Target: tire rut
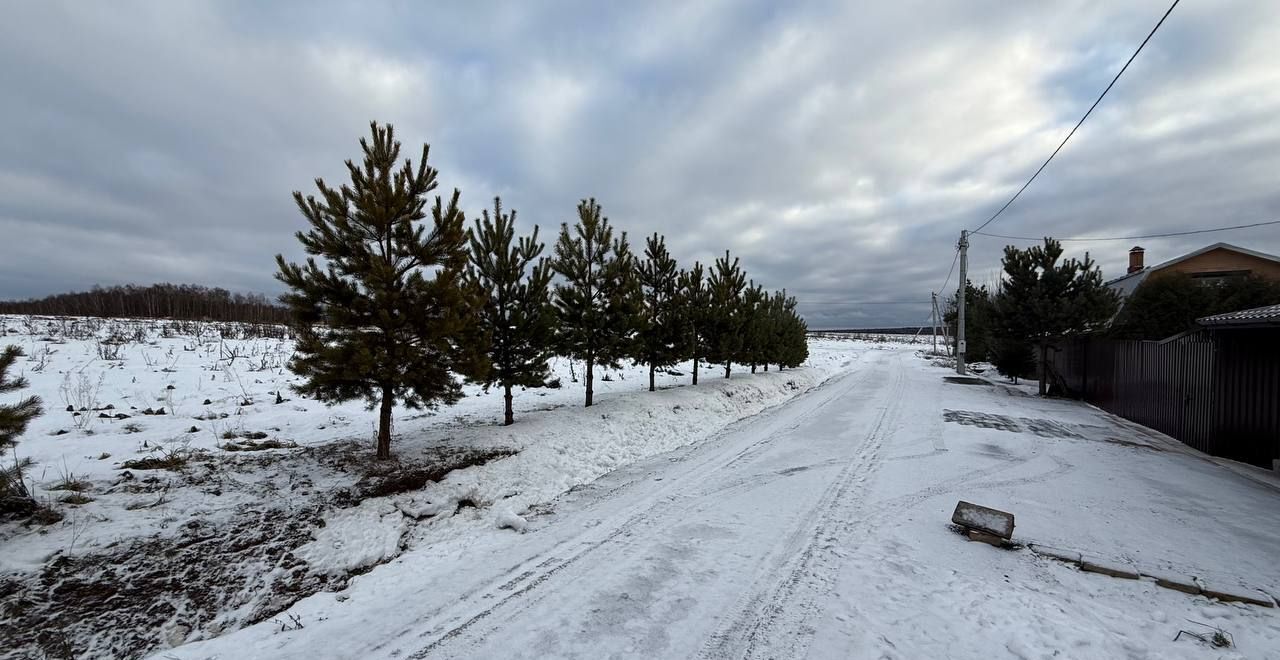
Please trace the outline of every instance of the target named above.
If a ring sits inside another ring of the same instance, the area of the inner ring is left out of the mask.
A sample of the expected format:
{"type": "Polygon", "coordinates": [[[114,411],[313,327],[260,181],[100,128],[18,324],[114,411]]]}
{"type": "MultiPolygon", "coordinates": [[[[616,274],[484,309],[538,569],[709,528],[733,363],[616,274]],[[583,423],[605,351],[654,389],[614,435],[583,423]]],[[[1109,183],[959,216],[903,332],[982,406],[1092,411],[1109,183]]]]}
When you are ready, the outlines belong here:
{"type": "MultiPolygon", "coordinates": [[[[534,592],[560,573],[623,537],[634,535],[671,518],[681,509],[696,505],[703,490],[695,487],[691,496],[680,496],[674,491],[688,487],[690,479],[703,480],[706,474],[714,474],[746,459],[797,428],[815,412],[824,408],[848,392],[861,374],[859,369],[823,383],[832,387],[819,398],[803,402],[804,410],[796,421],[777,423],[765,433],[765,437],[728,456],[721,450],[682,466],[682,473],[648,496],[651,503],[647,508],[628,517],[601,538],[584,542],[581,536],[557,545],[541,555],[533,557],[508,571],[504,578],[467,594],[463,600],[474,602],[479,608],[421,633],[418,637],[436,637],[431,642],[404,658],[418,660],[452,650],[466,656],[465,650],[449,648],[463,643],[480,632],[483,623],[502,610],[504,621],[515,617],[541,600],[534,592]]],[[[584,511],[594,509],[605,500],[645,479],[641,478],[629,481],[600,495],[596,505],[589,505],[584,511]]],[[[695,451],[681,456],[680,462],[696,457],[695,451]]],[[[739,423],[719,435],[724,436],[742,427],[739,423]]],[[[744,488],[750,484],[732,484],[728,490],[744,488]]],[[[431,614],[437,617],[444,613],[443,609],[431,614]]],[[[818,394],[821,390],[815,389],[805,394],[818,394]]],[[[486,629],[486,634],[496,629],[497,625],[486,629]]]]}
{"type": "Polygon", "coordinates": [[[775,549],[765,561],[766,570],[739,600],[733,617],[717,629],[704,644],[697,657],[709,659],[758,656],[761,645],[776,637],[770,633],[779,625],[791,624],[784,631],[787,648],[776,657],[795,657],[803,654],[806,638],[802,633],[806,622],[816,614],[815,598],[804,598],[797,604],[797,593],[809,580],[818,582],[806,588],[813,593],[818,591],[833,578],[818,572],[817,565],[831,563],[831,552],[835,538],[833,529],[855,512],[860,500],[857,496],[880,461],[880,449],[900,414],[905,382],[901,369],[894,369],[894,381],[887,395],[887,399],[861,446],[833,481],[818,503],[780,546],[775,549]],[[782,616],[799,610],[799,616],[782,616]]]}

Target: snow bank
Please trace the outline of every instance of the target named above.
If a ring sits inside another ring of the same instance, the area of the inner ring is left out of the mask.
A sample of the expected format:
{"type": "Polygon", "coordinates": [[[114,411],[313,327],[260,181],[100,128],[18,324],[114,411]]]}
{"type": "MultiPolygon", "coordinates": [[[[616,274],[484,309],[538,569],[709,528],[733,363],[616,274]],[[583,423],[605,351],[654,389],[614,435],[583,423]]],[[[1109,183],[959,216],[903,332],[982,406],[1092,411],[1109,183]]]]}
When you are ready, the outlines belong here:
{"type": "Polygon", "coordinates": [[[819,385],[853,360],[851,352],[844,352],[818,355],[813,366],[794,370],[738,374],[727,380],[706,373],[698,386],[680,386],[658,391],[608,399],[589,408],[564,408],[518,420],[516,424],[476,440],[500,441],[520,449],[518,454],[480,466],[454,471],[444,479],[397,501],[398,508],[416,519],[456,510],[459,502],[469,501],[481,507],[492,525],[520,529],[513,519],[531,507],[549,502],[575,486],[586,484],[615,469],[641,459],[703,441],[736,422],[787,401],[819,385]]]}

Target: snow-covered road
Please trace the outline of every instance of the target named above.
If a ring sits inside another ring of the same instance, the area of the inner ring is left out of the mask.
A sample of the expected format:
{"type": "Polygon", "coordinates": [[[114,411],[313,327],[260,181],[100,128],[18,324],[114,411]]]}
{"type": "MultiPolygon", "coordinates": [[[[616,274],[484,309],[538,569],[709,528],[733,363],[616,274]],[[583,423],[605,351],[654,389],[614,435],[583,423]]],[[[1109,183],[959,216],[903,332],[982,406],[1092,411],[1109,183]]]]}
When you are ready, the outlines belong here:
{"type": "Polygon", "coordinates": [[[837,548],[846,547],[876,522],[863,508],[866,482],[878,462],[885,439],[902,426],[905,378],[898,364],[904,354],[877,350],[862,368],[770,414],[748,420],[716,442],[616,473],[571,496],[544,531],[557,542],[525,555],[496,581],[449,604],[386,646],[417,646],[406,657],[594,657],[613,652],[647,657],[771,655],[790,658],[804,646],[807,636],[799,634],[819,612],[819,599],[835,576],[837,548]]]}
{"type": "Polygon", "coordinates": [[[1273,609],[1224,604],[1159,588],[1153,583],[1092,575],[1023,550],[1003,551],[965,540],[946,526],[957,498],[1011,510],[1019,517],[1014,539],[1083,550],[1110,561],[1129,561],[1226,583],[1243,580],[1256,587],[1280,588],[1280,491],[1168,446],[1164,440],[1078,403],[1025,397],[1005,388],[945,382],[945,371],[899,348],[863,351],[848,372],[776,409],[748,418],[704,443],[630,465],[560,498],[547,514],[531,518],[527,534],[496,531],[415,549],[359,578],[342,594],[319,594],[297,604],[287,616],[219,638],[162,652],[161,657],[281,658],[816,657],[1013,657],[1020,658],[1205,657],[1197,642],[1171,641],[1179,629],[1200,630],[1188,618],[1231,631],[1239,647],[1224,657],[1280,657],[1280,615],[1273,609]]]}

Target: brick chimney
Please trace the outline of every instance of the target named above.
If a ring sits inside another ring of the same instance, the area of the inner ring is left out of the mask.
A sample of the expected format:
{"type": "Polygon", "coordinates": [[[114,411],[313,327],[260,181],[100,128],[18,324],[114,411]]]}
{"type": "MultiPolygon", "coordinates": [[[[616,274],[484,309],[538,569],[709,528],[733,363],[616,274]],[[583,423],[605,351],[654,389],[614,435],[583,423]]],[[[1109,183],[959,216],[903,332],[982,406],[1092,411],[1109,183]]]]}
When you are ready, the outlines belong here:
{"type": "Polygon", "coordinates": [[[1139,246],[1134,246],[1129,252],[1129,265],[1127,273],[1130,274],[1140,271],[1144,269],[1144,257],[1145,249],[1139,246]]]}

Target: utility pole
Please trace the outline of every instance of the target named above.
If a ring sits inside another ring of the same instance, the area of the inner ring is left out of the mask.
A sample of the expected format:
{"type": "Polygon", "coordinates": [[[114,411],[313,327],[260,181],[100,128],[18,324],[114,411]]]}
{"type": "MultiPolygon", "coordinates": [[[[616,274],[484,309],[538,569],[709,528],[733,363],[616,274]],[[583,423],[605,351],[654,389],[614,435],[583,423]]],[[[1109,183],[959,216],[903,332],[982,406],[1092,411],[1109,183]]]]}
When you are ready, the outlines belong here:
{"type": "Polygon", "coordinates": [[[966,347],[965,318],[967,283],[967,249],[968,245],[967,230],[962,230],[959,243],[960,256],[959,285],[957,303],[958,312],[957,317],[957,340],[956,369],[958,374],[966,375],[965,356],[966,347]]]}
{"type": "Polygon", "coordinates": [[[937,313],[937,294],[932,292],[932,309],[931,318],[932,325],[931,329],[933,338],[932,341],[932,352],[935,356],[937,353],[937,332],[938,328],[937,313]]]}

